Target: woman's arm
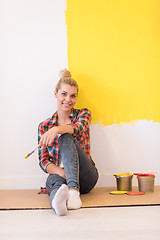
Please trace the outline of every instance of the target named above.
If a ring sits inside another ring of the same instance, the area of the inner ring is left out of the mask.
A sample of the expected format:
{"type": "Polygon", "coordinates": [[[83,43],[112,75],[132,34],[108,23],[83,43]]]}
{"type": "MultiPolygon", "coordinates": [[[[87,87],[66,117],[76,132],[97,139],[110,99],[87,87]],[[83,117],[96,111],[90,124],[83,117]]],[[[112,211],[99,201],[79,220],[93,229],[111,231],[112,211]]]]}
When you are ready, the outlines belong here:
{"type": "Polygon", "coordinates": [[[47,131],[45,134],[43,134],[40,140],[39,145],[41,147],[46,147],[51,145],[54,140],[56,136],[56,135],[61,134],[67,133],[72,134],[73,134],[74,131],[72,126],[70,125],[67,125],[63,126],[56,126],[47,131]]]}
{"type": "MultiPolygon", "coordinates": [[[[50,161],[50,158],[47,147],[39,147],[38,150],[39,160],[39,164],[43,171],[47,173],[46,168],[48,164],[52,163],[52,161],[50,161]]],[[[40,140],[44,133],[44,128],[43,124],[39,124],[38,131],[38,145],[40,141],[40,140]]]]}
{"type": "Polygon", "coordinates": [[[88,109],[84,108],[85,109],[81,109],[75,122],[71,123],[71,125],[73,128],[74,134],[73,132],[73,137],[76,137],[82,134],[82,132],[84,132],[89,128],[92,116],[90,111],[88,109]]]}
{"type": "Polygon", "coordinates": [[[39,143],[40,147],[47,147],[51,145],[54,140],[56,136],[56,135],[61,134],[68,133],[74,136],[75,138],[77,135],[81,135],[81,132],[86,131],[86,130],[89,126],[91,119],[91,112],[87,109],[81,109],[80,114],[79,112],[78,117],[75,123],[72,123],[68,125],[62,126],[55,126],[50,129],[45,133],[42,136],[39,143]]]}

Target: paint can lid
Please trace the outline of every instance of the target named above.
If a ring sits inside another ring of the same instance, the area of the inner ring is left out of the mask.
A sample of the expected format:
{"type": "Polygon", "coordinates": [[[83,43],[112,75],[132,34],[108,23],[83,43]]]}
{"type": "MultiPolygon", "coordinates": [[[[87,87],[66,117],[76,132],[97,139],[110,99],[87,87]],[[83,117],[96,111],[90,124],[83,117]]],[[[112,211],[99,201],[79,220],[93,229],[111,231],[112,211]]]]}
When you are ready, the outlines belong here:
{"type": "Polygon", "coordinates": [[[134,174],[129,173],[125,173],[121,174],[123,173],[120,173],[112,175],[116,177],[125,176],[123,177],[128,176],[132,176],[134,174]]]}
{"type": "Polygon", "coordinates": [[[154,174],[140,173],[135,173],[133,174],[137,176],[137,178],[142,177],[155,177],[155,175],[154,174]]]}
{"type": "Polygon", "coordinates": [[[132,192],[127,192],[127,195],[144,195],[144,192],[136,192],[130,191],[132,192]]]}
{"type": "Polygon", "coordinates": [[[110,194],[118,195],[125,194],[128,192],[126,191],[111,191],[110,194]]]}

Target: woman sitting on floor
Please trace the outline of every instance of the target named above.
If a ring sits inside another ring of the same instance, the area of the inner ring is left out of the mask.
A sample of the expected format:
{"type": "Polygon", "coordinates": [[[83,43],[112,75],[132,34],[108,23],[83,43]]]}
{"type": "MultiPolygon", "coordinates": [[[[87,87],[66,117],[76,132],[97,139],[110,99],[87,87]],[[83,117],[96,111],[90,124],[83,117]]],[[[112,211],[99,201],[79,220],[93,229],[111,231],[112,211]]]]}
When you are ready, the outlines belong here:
{"type": "Polygon", "coordinates": [[[70,72],[66,69],[65,69],[60,72],[61,76],[58,82],[54,93],[57,100],[57,110],[52,117],[40,123],[38,130],[39,154],[39,164],[43,171],[49,174],[46,183],[46,189],[50,197],[49,197],[51,206],[55,211],[57,215],[65,215],[68,210],[81,208],[82,204],[80,197],[80,194],[84,194],[90,192],[98,181],[98,172],[90,155],[90,132],[89,127],[91,119],[91,112],[87,109],[74,109],[78,94],[78,84],[71,76],[70,72]]]}

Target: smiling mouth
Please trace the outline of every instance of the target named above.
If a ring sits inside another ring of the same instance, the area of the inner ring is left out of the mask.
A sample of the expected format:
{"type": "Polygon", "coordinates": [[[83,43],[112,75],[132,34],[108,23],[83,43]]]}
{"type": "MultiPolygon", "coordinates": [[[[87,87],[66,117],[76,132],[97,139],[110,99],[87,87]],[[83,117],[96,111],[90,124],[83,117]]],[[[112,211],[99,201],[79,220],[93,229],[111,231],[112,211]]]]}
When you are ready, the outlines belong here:
{"type": "Polygon", "coordinates": [[[69,107],[71,106],[71,104],[67,104],[63,103],[64,106],[69,107]]]}

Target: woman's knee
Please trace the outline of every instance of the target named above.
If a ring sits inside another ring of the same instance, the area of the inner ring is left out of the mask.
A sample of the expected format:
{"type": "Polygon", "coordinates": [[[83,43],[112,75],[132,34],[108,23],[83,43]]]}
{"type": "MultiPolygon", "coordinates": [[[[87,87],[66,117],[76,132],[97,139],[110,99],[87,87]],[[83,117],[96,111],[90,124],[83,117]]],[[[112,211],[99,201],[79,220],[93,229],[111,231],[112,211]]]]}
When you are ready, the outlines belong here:
{"type": "Polygon", "coordinates": [[[73,141],[73,136],[71,134],[67,133],[63,134],[59,137],[59,144],[63,144],[61,143],[68,141],[73,141]]]}

